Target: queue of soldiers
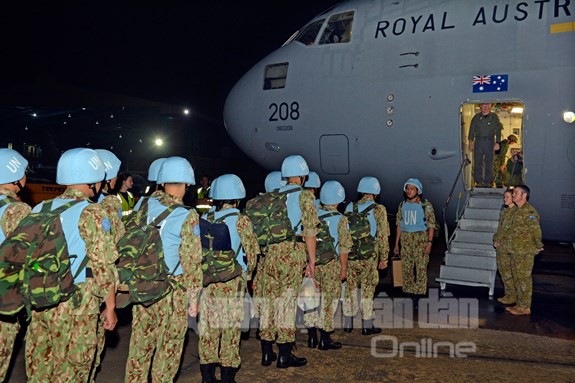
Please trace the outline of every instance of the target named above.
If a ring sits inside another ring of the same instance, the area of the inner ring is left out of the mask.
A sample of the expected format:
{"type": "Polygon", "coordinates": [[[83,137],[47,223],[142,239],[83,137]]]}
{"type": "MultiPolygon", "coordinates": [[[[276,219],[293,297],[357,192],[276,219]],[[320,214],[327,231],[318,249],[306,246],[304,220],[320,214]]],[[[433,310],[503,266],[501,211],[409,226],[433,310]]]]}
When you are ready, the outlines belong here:
{"type": "MultiPolygon", "coordinates": [[[[322,301],[303,316],[308,333],[308,347],[324,350],[340,349],[342,344],[333,340],[334,318],[345,280],[343,307],[346,333],[354,330],[353,317],[361,313],[363,336],[382,332],[374,323],[373,300],[381,269],[387,268],[390,233],[386,208],[375,201],[382,190],[378,179],[368,176],[361,179],[357,188],[360,197],[339,212],[338,207],[347,197],[341,184],[333,179],[323,184],[299,154],[286,157],[280,171],[270,173],[265,181],[265,193],[247,202],[244,212],[237,209],[247,193],[240,178],[230,173],[213,180],[209,192],[214,206],[200,215],[182,204],[187,187],[196,183],[192,165],[182,157],[157,158],[149,167],[148,180],[157,184],[154,193],[139,200],[128,220],[123,220],[121,201],[107,192],[113,189],[122,162],[110,151],[78,148],[65,151],[57,164],[57,183],[66,186],[66,192],[53,200],[43,202],[33,209],[16,199],[26,182],[27,160],[14,150],[0,148],[1,289],[7,289],[0,302],[2,344],[0,382],[4,379],[19,326],[15,312],[25,306],[30,319],[26,336],[26,372],[29,382],[92,382],[104,347],[105,333],[117,325],[116,307],[128,296],[133,318],[125,382],[143,382],[172,382],[177,372],[190,317],[199,316],[199,364],[203,382],[216,382],[216,368],[220,366],[221,382],[233,382],[240,365],[240,337],[247,281],[252,280],[255,312],[258,317],[263,366],[296,367],[307,365],[307,360],[294,354],[297,302],[303,277],[313,279],[322,301]],[[40,259],[29,260],[33,252],[19,248],[33,248],[37,241],[61,254],[66,246],[70,261],[69,270],[57,270],[72,284],[67,288],[52,285],[48,302],[40,304],[37,289],[16,283],[6,275],[7,255],[24,251],[28,258],[19,275],[30,273],[46,277],[50,270],[40,259]],[[36,228],[50,225],[49,239],[27,236],[25,225],[36,228]],[[25,297],[16,309],[8,311],[13,288],[25,297]]],[[[404,182],[404,197],[396,217],[397,230],[393,253],[403,258],[403,291],[416,297],[427,292],[427,269],[435,228],[435,216],[431,204],[422,197],[423,185],[414,177],[404,182]]],[[[513,287],[505,280],[507,302],[516,299],[519,310],[531,304],[525,277],[513,287]]]]}

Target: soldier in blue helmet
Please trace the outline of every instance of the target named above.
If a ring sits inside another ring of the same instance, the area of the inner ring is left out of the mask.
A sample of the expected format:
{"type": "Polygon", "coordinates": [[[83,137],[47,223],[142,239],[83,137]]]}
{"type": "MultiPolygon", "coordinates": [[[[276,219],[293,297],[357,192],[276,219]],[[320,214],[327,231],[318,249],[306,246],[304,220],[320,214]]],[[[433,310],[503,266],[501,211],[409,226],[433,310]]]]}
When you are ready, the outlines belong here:
{"type": "Polygon", "coordinates": [[[199,292],[202,286],[201,252],[199,218],[197,213],[194,209],[189,210],[183,206],[183,197],[188,187],[195,184],[193,168],[187,160],[181,157],[169,157],[161,165],[156,182],[164,187],[164,192],[159,196],[150,198],[147,204],[148,208],[143,218],[148,225],[169,208],[173,209],[161,223],[162,229],[160,234],[164,251],[164,259],[170,273],[175,277],[175,286],[165,297],[148,307],[136,303],[132,308],[133,317],[131,338],[125,378],[125,382],[146,382],[151,368],[152,381],[165,382],[173,381],[178,369],[187,329],[187,315],[197,316],[199,292]]]}
{"type": "Polygon", "coordinates": [[[276,190],[285,185],[286,182],[282,179],[282,176],[280,171],[272,171],[266,176],[264,184],[265,188],[265,192],[270,192],[274,190],[276,190]]]}
{"type": "Polygon", "coordinates": [[[402,260],[403,292],[417,296],[427,294],[427,268],[436,226],[436,220],[433,208],[430,202],[422,198],[423,188],[421,181],[416,178],[409,178],[404,185],[405,200],[400,203],[396,217],[396,234],[394,250],[394,255],[400,256],[402,260]]]}
{"type": "Polygon", "coordinates": [[[320,204],[320,200],[318,197],[319,192],[321,185],[321,181],[319,176],[316,172],[312,171],[310,171],[307,179],[304,185],[305,188],[313,192],[314,196],[316,197],[315,201],[315,205],[317,209],[318,208],[320,204]]]}
{"type": "Polygon", "coordinates": [[[111,225],[105,210],[100,204],[92,203],[91,198],[98,194],[106,172],[105,166],[95,150],[84,148],[75,148],[63,153],[57,164],[57,183],[66,186],[66,191],[54,200],[42,202],[33,209],[33,213],[40,212],[45,204],[50,204],[52,210],[73,202],[77,202],[59,214],[69,253],[77,256],[71,267],[74,283],[78,288],[72,297],[54,307],[40,311],[33,310],[26,338],[26,371],[28,382],[52,382],[57,381],[84,382],[88,381],[97,346],[97,326],[101,303],[105,303],[103,314],[105,318],[103,326],[105,330],[112,330],[116,327],[115,298],[116,274],[113,260],[117,258],[116,250],[111,232],[111,225]],[[79,268],[87,256],[88,262],[84,269],[79,268]]]}
{"type": "MultiPolygon", "coordinates": [[[[31,208],[27,204],[20,201],[17,194],[21,192],[26,183],[26,170],[28,162],[21,154],[16,151],[11,149],[4,148],[0,150],[0,245],[18,225],[20,221],[30,213],[31,208]]],[[[20,326],[17,316],[1,317],[0,322],[0,362],[0,382],[4,381],[9,366],[14,344],[20,328],[20,326]]]]}
{"type": "Polygon", "coordinates": [[[246,281],[254,270],[258,253],[260,249],[249,217],[238,210],[239,203],[247,194],[240,178],[233,174],[225,174],[214,180],[210,189],[216,210],[205,213],[202,217],[209,224],[202,226],[202,235],[209,231],[212,236],[212,249],[203,249],[205,262],[220,262],[225,256],[233,265],[233,272],[229,269],[219,276],[221,280],[212,282],[203,288],[200,304],[199,348],[200,368],[203,382],[215,382],[214,373],[216,366],[221,365],[221,382],[233,382],[240,365],[240,342],[241,324],[244,314],[244,297],[246,281]],[[225,224],[228,231],[208,230],[214,225],[225,224]],[[229,247],[219,247],[220,250],[213,249],[214,244],[220,245],[226,243],[229,247]]]}
{"type": "Polygon", "coordinates": [[[379,182],[375,177],[367,176],[361,179],[356,190],[360,195],[359,201],[349,203],[345,210],[350,222],[350,230],[353,241],[353,247],[349,254],[347,277],[347,285],[343,308],[345,321],[344,326],[344,332],[351,332],[353,328],[353,318],[360,310],[362,318],[362,335],[368,335],[381,333],[381,328],[373,326],[373,321],[375,317],[373,309],[373,301],[376,287],[379,281],[378,269],[385,269],[388,263],[389,245],[388,239],[390,235],[386,207],[374,201],[381,192],[381,187],[379,182]],[[358,289],[360,293],[360,303],[357,302],[358,289]]]}

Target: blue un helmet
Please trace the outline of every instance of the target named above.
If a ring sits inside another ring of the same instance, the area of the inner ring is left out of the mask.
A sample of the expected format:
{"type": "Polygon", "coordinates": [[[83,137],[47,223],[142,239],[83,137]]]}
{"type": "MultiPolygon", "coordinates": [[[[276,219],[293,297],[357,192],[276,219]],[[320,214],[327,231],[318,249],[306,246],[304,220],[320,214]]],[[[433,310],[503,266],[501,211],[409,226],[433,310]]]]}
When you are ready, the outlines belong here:
{"type": "Polygon", "coordinates": [[[420,180],[416,178],[409,178],[405,183],[403,189],[406,190],[406,186],[408,185],[412,185],[416,187],[419,195],[423,193],[423,188],[422,184],[420,180]]]}
{"type": "Polygon", "coordinates": [[[212,198],[215,200],[231,200],[242,199],[246,197],[246,191],[242,181],[237,175],[233,174],[226,174],[219,177],[217,182],[214,186],[212,183],[212,188],[214,189],[212,198]]]}
{"type": "Polygon", "coordinates": [[[95,150],[87,148],[76,148],[68,150],[61,155],[57,165],[57,175],[56,180],[57,184],[63,185],[90,184],[100,182],[104,180],[106,173],[106,168],[97,152],[95,150]]]}
{"type": "Polygon", "coordinates": [[[281,174],[283,178],[293,177],[300,176],[307,176],[309,173],[309,168],[306,161],[302,156],[298,155],[290,155],[284,159],[281,168],[281,174]]]}
{"type": "Polygon", "coordinates": [[[321,184],[321,181],[319,175],[315,172],[310,170],[307,181],[305,182],[304,187],[309,188],[320,188],[321,184]]]}
{"type": "Polygon", "coordinates": [[[358,185],[357,192],[368,194],[372,194],[376,195],[380,194],[381,190],[380,183],[375,177],[367,176],[361,179],[358,185]]]}
{"type": "Polygon", "coordinates": [[[320,193],[320,202],[325,205],[331,205],[338,204],[344,201],[345,197],[345,191],[342,185],[337,181],[331,180],[326,182],[322,187],[320,193]]]}
{"type": "Polygon", "coordinates": [[[195,185],[195,180],[194,171],[189,161],[182,157],[175,156],[165,159],[160,168],[156,182],[159,184],[166,183],[181,183],[195,185]]]}
{"type": "Polygon", "coordinates": [[[208,198],[213,199],[213,194],[217,184],[217,181],[219,177],[216,177],[211,183],[208,193],[208,198]]]}
{"type": "Polygon", "coordinates": [[[160,171],[161,166],[166,159],[167,158],[158,158],[151,163],[149,167],[148,174],[148,181],[155,182],[157,181],[159,171],[160,171]]]}
{"type": "Polygon", "coordinates": [[[265,186],[265,190],[266,192],[270,192],[272,191],[280,188],[286,184],[284,180],[282,180],[282,175],[280,171],[272,171],[266,176],[264,184],[265,186]]]}
{"type": "Polygon", "coordinates": [[[6,184],[18,181],[24,177],[28,163],[28,162],[21,154],[14,150],[6,148],[2,148],[0,151],[0,184],[6,184]]]}
{"type": "Polygon", "coordinates": [[[115,154],[110,151],[103,149],[94,149],[100,157],[105,167],[106,171],[106,181],[109,181],[117,177],[121,164],[121,162],[115,154]]]}

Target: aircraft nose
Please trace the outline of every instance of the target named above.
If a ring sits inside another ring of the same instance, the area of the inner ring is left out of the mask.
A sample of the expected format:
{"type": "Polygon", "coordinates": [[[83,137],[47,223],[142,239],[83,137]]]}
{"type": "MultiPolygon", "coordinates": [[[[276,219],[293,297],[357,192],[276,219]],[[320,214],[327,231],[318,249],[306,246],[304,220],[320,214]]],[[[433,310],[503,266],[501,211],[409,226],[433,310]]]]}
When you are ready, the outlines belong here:
{"type": "Polygon", "coordinates": [[[229,93],[226,100],[224,108],[224,122],[226,129],[233,140],[245,153],[253,154],[254,136],[257,131],[257,125],[254,120],[255,113],[254,100],[256,79],[254,77],[254,71],[252,70],[242,77],[235,85],[229,93]]]}

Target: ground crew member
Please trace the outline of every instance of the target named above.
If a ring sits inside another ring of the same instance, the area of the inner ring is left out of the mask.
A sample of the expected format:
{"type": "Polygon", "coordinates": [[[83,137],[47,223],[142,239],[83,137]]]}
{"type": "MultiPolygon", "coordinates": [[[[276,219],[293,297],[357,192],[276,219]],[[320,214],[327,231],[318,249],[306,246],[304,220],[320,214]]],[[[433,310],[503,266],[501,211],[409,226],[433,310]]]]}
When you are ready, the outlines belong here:
{"type": "Polygon", "coordinates": [[[513,201],[517,207],[512,210],[509,219],[509,225],[506,229],[507,237],[506,244],[511,260],[511,269],[513,284],[517,293],[517,301],[515,306],[506,308],[512,315],[531,315],[532,283],[532,272],[534,261],[534,257],[543,250],[542,236],[540,224],[540,216],[536,209],[528,203],[530,193],[530,189],[525,185],[520,185],[514,188],[512,196],[513,201]]]}
{"type": "Polygon", "coordinates": [[[357,191],[360,195],[360,199],[356,202],[349,203],[346,209],[346,213],[356,210],[360,213],[370,208],[368,215],[370,238],[368,238],[368,251],[364,254],[360,254],[361,247],[357,247],[358,252],[350,251],[347,274],[347,286],[343,309],[345,322],[344,331],[351,332],[353,328],[353,318],[361,308],[362,324],[362,335],[368,335],[380,333],[381,329],[373,325],[374,317],[373,304],[375,289],[379,281],[378,269],[383,269],[387,268],[389,249],[388,237],[390,233],[386,209],[383,205],[376,203],[375,200],[381,191],[379,181],[372,176],[362,177],[358,185],[357,191]],[[361,295],[360,305],[357,300],[358,288],[361,295]]]}
{"type": "Polygon", "coordinates": [[[517,294],[513,282],[511,270],[511,258],[508,254],[508,250],[506,247],[508,235],[506,231],[509,229],[509,225],[508,221],[511,213],[515,206],[512,200],[512,190],[509,189],[504,192],[504,206],[501,212],[497,231],[493,236],[493,245],[496,250],[496,258],[498,270],[499,271],[504,288],[504,296],[497,299],[500,303],[507,304],[514,304],[517,300],[517,294]]]}
{"type": "Polygon", "coordinates": [[[319,176],[316,172],[310,171],[307,180],[304,185],[305,188],[311,191],[314,194],[315,200],[314,202],[317,210],[320,204],[320,200],[318,197],[318,193],[320,189],[321,185],[321,181],[319,176]]]}
{"type": "Polygon", "coordinates": [[[396,236],[394,250],[394,256],[401,256],[402,262],[403,292],[416,295],[425,295],[427,291],[427,268],[435,231],[436,220],[432,205],[426,200],[422,200],[423,187],[420,180],[416,178],[410,178],[405,182],[404,187],[405,200],[400,203],[396,217],[396,236]]]}
{"type": "Polygon", "coordinates": [[[494,180],[495,186],[499,188],[503,186],[503,178],[506,172],[506,156],[510,145],[518,142],[517,136],[511,134],[505,139],[498,143],[499,145],[499,150],[496,151],[493,162],[493,168],[494,180]]]}
{"type": "Polygon", "coordinates": [[[318,210],[318,216],[320,223],[318,237],[322,241],[318,241],[316,251],[316,258],[315,277],[321,293],[321,300],[320,307],[304,315],[304,322],[308,330],[308,346],[314,349],[317,345],[320,350],[338,349],[342,347],[342,343],[332,341],[330,335],[334,330],[334,317],[341,294],[342,281],[346,280],[348,256],[353,244],[348,225],[348,220],[346,216],[338,212],[337,207],[345,198],[345,191],[342,185],[336,181],[327,181],[320,190],[320,198],[321,204],[318,210]],[[320,339],[318,344],[316,327],[320,332],[320,339]]]}
{"type": "Polygon", "coordinates": [[[210,187],[209,177],[204,175],[201,179],[201,186],[197,189],[196,198],[196,204],[195,206],[197,213],[202,214],[206,212],[211,208],[213,203],[211,199],[209,198],[209,194],[211,186],[210,187]]]}
{"type": "MultiPolygon", "coordinates": [[[[16,151],[11,149],[4,148],[0,150],[0,245],[18,225],[20,221],[30,213],[31,208],[27,204],[20,201],[17,195],[22,191],[26,183],[26,172],[28,161],[16,151]]],[[[14,316],[0,316],[0,382],[4,381],[10,363],[15,341],[20,328],[18,318],[15,314],[14,316]]]]}
{"type": "MultiPolygon", "coordinates": [[[[100,157],[106,169],[106,176],[97,202],[102,205],[106,212],[106,217],[110,220],[111,226],[111,233],[115,244],[122,238],[125,233],[124,225],[122,222],[122,202],[114,195],[108,193],[114,189],[121,164],[121,162],[114,153],[104,149],[95,149],[100,157]]],[[[102,306],[97,329],[97,338],[98,342],[94,366],[91,371],[90,377],[90,381],[94,382],[96,373],[101,361],[101,354],[105,345],[105,331],[104,326],[105,316],[102,306]]],[[[115,264],[117,259],[111,259],[111,263],[115,264]]]]}
{"type": "Polygon", "coordinates": [[[491,112],[491,103],[482,103],[480,106],[480,112],[475,115],[472,119],[468,136],[469,146],[469,150],[475,153],[473,162],[474,172],[474,180],[477,187],[491,187],[493,179],[493,162],[494,152],[496,147],[495,143],[500,141],[502,126],[497,114],[491,112]]]}
{"type": "MultiPolygon", "coordinates": [[[[196,316],[198,308],[198,294],[202,286],[201,253],[199,218],[195,210],[189,210],[183,207],[177,207],[162,223],[161,237],[165,261],[169,271],[175,276],[176,285],[165,297],[148,307],[137,304],[133,305],[132,330],[126,369],[125,382],[147,382],[153,355],[151,373],[153,382],[172,382],[178,369],[187,329],[188,302],[190,316],[196,316]]],[[[149,224],[168,207],[177,204],[182,204],[187,186],[195,184],[193,169],[189,162],[181,157],[170,157],[165,160],[160,169],[157,180],[164,188],[164,193],[158,197],[150,197],[145,221],[149,224]]]]}
{"type": "Polygon", "coordinates": [[[116,184],[115,193],[122,204],[122,210],[123,220],[127,221],[128,217],[132,214],[135,204],[135,198],[133,194],[130,190],[133,186],[133,178],[130,174],[126,173],[121,173],[118,177],[116,184]]]}
{"type": "MultiPolygon", "coordinates": [[[[88,382],[97,346],[97,326],[101,303],[105,301],[104,317],[104,330],[113,330],[117,322],[115,310],[115,286],[117,277],[112,260],[117,258],[116,251],[110,230],[111,224],[102,205],[90,202],[90,198],[98,194],[105,175],[105,168],[99,156],[94,150],[85,148],[75,148],[62,153],[57,165],[57,184],[66,186],[66,191],[54,200],[53,209],[74,200],[81,201],[66,210],[60,215],[69,253],[78,255],[72,266],[72,275],[75,275],[83,258],[88,257],[87,267],[73,280],[79,288],[70,299],[55,307],[40,311],[33,311],[26,338],[26,370],[28,382],[88,382]]],[[[34,207],[33,212],[40,212],[44,202],[34,207]]]]}
{"type": "Polygon", "coordinates": [[[199,349],[200,367],[203,383],[216,383],[214,371],[218,363],[221,367],[221,383],[232,383],[241,363],[240,354],[240,344],[241,324],[244,314],[244,296],[247,278],[254,269],[260,249],[250,219],[237,209],[241,199],[245,198],[246,192],[243,184],[240,178],[233,174],[226,174],[217,178],[217,182],[212,183],[213,198],[216,208],[215,212],[204,214],[202,218],[212,222],[223,217],[223,222],[228,227],[231,246],[242,273],[228,281],[211,283],[202,289],[200,304],[199,349]]]}
{"type": "Polygon", "coordinates": [[[306,364],[308,360],[294,356],[292,350],[295,340],[296,300],[302,281],[302,271],[305,267],[307,276],[314,278],[317,226],[319,222],[312,192],[301,189],[309,172],[309,168],[304,158],[298,155],[291,155],[284,159],[281,169],[282,177],[287,179],[287,185],[280,188],[280,192],[284,192],[294,189],[299,189],[287,195],[287,213],[293,229],[297,237],[288,239],[282,242],[269,245],[265,250],[266,254],[261,271],[261,280],[263,301],[260,307],[260,334],[262,346],[262,365],[270,365],[273,357],[272,342],[277,339],[279,353],[277,368],[299,367],[306,364]],[[309,259],[306,268],[306,247],[309,259]],[[301,241],[305,241],[305,246],[301,241]]]}

